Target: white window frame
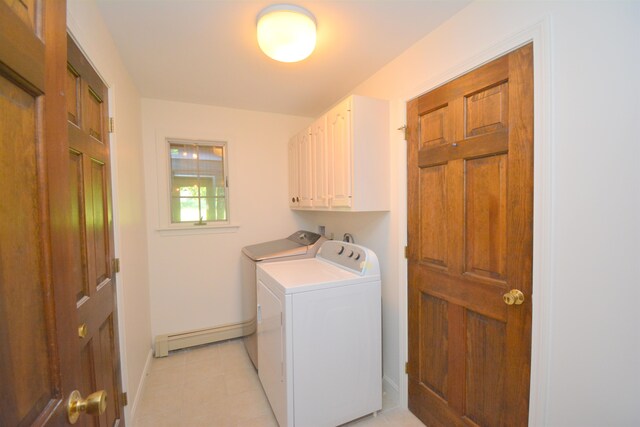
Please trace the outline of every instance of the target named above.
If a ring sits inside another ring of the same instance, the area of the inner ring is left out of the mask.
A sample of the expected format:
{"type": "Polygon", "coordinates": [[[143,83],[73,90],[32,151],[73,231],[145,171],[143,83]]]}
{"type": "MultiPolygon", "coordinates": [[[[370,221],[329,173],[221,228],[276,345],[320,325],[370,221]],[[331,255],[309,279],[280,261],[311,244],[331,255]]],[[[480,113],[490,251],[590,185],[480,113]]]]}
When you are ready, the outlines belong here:
{"type": "Polygon", "coordinates": [[[223,233],[236,232],[240,225],[231,222],[232,214],[232,209],[229,173],[229,141],[218,138],[207,138],[171,137],[158,135],[156,149],[157,147],[158,201],[158,226],[157,230],[161,235],[170,234],[223,233]],[[173,223],[171,213],[172,172],[170,150],[170,143],[218,146],[223,146],[223,162],[225,185],[225,196],[227,217],[226,221],[211,221],[200,224],[196,222],[187,222],[173,223]]]}

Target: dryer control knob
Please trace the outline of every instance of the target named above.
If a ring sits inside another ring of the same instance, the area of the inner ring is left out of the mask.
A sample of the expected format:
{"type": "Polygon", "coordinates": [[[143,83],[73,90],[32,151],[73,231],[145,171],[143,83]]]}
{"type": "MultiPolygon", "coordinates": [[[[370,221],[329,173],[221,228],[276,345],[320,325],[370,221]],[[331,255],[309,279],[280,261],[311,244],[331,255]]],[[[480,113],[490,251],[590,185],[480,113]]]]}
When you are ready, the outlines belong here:
{"type": "Polygon", "coordinates": [[[347,256],[351,258],[352,256],[353,258],[354,252],[355,251],[350,251],[349,255],[347,256]]]}
{"type": "Polygon", "coordinates": [[[340,247],[337,253],[339,254],[337,255],[341,255],[344,251],[345,250],[344,246],[340,246],[340,247]]]}

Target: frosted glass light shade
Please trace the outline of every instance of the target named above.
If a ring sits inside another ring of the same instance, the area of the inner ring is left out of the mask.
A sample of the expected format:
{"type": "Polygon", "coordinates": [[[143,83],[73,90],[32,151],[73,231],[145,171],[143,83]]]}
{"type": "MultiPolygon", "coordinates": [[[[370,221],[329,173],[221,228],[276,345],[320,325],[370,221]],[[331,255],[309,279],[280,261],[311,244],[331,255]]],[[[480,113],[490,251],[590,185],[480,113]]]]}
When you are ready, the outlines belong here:
{"type": "Polygon", "coordinates": [[[258,16],[257,29],[257,37],[259,46],[266,55],[280,62],[297,62],[306,58],[313,52],[316,42],[316,24],[315,19],[311,13],[305,9],[294,5],[275,5],[264,8],[258,16]]]}

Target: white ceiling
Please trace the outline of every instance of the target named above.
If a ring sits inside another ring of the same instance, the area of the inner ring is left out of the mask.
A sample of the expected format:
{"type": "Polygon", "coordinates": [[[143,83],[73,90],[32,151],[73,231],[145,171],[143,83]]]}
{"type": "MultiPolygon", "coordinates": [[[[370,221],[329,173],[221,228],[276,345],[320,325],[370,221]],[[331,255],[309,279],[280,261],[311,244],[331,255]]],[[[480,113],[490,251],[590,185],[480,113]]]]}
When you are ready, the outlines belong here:
{"type": "Polygon", "coordinates": [[[269,58],[260,51],[255,38],[256,15],[265,7],[280,1],[230,0],[98,0],[99,6],[125,63],[138,89],[144,97],[305,116],[317,116],[399,54],[468,4],[470,0],[341,0],[306,0],[293,3],[311,10],[316,17],[318,29],[316,50],[309,58],[299,63],[279,63],[269,58]]]}

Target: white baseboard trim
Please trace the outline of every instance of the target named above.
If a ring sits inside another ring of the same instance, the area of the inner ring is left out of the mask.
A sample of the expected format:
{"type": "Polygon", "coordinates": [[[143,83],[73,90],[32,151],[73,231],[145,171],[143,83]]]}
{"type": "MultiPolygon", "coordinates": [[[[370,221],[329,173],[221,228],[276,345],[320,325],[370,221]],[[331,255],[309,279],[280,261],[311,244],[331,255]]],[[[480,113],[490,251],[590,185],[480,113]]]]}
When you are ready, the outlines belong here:
{"type": "Polygon", "coordinates": [[[215,327],[172,334],[163,335],[159,335],[155,337],[154,354],[156,358],[168,356],[169,351],[201,345],[244,336],[251,334],[256,330],[256,319],[245,322],[223,325],[215,327]]]}
{"type": "Polygon", "coordinates": [[[129,425],[133,425],[135,418],[136,410],[142,397],[146,383],[146,380],[150,370],[151,366],[151,362],[153,357],[153,352],[151,348],[149,350],[143,370],[141,378],[133,400],[129,414],[131,419],[127,420],[129,425]]]}
{"type": "Polygon", "coordinates": [[[385,375],[383,378],[382,386],[383,392],[383,410],[389,409],[400,406],[400,397],[399,388],[397,384],[391,380],[385,375]]]}

